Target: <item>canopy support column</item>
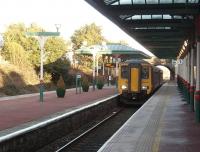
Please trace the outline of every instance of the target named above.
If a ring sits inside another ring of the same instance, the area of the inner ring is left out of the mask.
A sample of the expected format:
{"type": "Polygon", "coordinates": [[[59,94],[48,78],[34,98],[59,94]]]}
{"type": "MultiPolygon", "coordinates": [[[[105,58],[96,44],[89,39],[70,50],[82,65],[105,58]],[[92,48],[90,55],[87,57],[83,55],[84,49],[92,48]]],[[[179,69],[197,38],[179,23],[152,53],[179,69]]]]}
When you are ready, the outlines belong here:
{"type": "MultiPolygon", "coordinates": [[[[109,83],[110,79],[109,81],[110,75],[110,69],[111,68],[107,67],[107,75],[108,87],[109,85],[110,81],[109,83]]],[[[108,63],[110,63],[110,56],[108,56],[108,63]]]]}
{"type": "Polygon", "coordinates": [[[98,77],[99,70],[98,59],[99,61],[99,56],[97,54],[96,56],[96,77],[98,77]]]}
{"type": "Polygon", "coordinates": [[[185,56],[183,60],[183,63],[181,69],[182,73],[183,85],[183,93],[185,100],[183,100],[187,102],[188,97],[187,96],[187,70],[188,72],[187,67],[188,69],[187,64],[188,66],[187,61],[187,56],[185,56]]]}
{"type": "Polygon", "coordinates": [[[196,73],[196,84],[195,99],[195,107],[196,121],[199,122],[200,122],[200,40],[198,41],[197,42],[197,59],[196,63],[197,61],[196,70],[197,70],[196,73]]]}
{"type": "Polygon", "coordinates": [[[115,71],[116,69],[115,74],[116,72],[115,76],[116,74],[116,81],[115,79],[116,83],[116,87],[118,87],[118,67],[119,61],[118,60],[118,56],[115,57],[116,65],[115,71]]]}
{"type": "Polygon", "coordinates": [[[194,49],[192,46],[191,50],[191,54],[190,59],[191,59],[190,64],[190,101],[191,111],[194,111],[194,88],[195,90],[194,81],[194,49]]]}
{"type": "Polygon", "coordinates": [[[190,73],[191,69],[190,64],[190,54],[191,56],[190,51],[188,51],[187,60],[187,66],[186,64],[187,68],[187,74],[186,72],[187,76],[187,81],[186,79],[187,83],[186,86],[187,90],[186,94],[187,92],[187,103],[190,104],[190,73]]]}
{"type": "Polygon", "coordinates": [[[97,55],[93,54],[93,92],[95,89],[95,62],[96,56],[97,55]]]}
{"type": "Polygon", "coordinates": [[[196,18],[196,22],[195,26],[196,24],[195,30],[196,28],[197,44],[197,51],[196,66],[196,84],[195,99],[195,110],[196,122],[200,123],[200,15],[196,18]]]}
{"type": "Polygon", "coordinates": [[[103,60],[102,67],[102,74],[104,77],[105,73],[105,57],[106,56],[102,55],[102,62],[103,60]]]}

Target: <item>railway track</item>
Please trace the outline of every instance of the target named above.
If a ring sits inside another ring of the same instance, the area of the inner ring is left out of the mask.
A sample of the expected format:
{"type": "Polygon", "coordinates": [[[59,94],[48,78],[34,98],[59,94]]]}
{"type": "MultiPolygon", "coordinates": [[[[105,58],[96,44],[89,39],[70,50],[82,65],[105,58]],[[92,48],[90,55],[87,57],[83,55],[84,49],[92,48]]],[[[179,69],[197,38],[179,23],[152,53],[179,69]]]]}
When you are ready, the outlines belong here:
{"type": "Polygon", "coordinates": [[[87,122],[86,124],[82,124],[81,127],[72,132],[68,134],[64,135],[64,137],[57,139],[51,143],[37,150],[36,152],[94,152],[98,151],[101,147],[128,119],[131,116],[139,109],[139,106],[135,107],[134,106],[122,107],[117,106],[110,109],[110,114],[105,117],[105,115],[100,115],[91,121],[87,122]]]}
{"type": "Polygon", "coordinates": [[[77,137],[70,141],[65,144],[61,147],[54,151],[59,152],[95,152],[109,139],[126,120],[139,108],[124,108],[114,112],[103,120],[92,127],[77,137]]]}
{"type": "Polygon", "coordinates": [[[102,123],[104,123],[116,115],[121,111],[121,109],[117,111],[112,113],[112,114],[101,121],[92,127],[90,128],[86,131],[77,137],[66,144],[62,146],[62,147],[57,150],[56,151],[56,152],[60,152],[65,150],[73,146],[73,144],[75,145],[76,143],[83,139],[89,134],[96,129],[102,125],[104,124],[102,123]]]}

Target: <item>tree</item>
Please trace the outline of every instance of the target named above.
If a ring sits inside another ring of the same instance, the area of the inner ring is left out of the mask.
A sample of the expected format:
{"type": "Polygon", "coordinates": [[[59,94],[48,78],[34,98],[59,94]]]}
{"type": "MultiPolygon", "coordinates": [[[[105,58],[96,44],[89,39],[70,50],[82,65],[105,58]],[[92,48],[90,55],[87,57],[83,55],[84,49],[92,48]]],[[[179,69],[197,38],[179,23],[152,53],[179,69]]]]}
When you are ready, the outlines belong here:
{"type": "Polygon", "coordinates": [[[27,28],[27,31],[30,32],[39,32],[46,31],[44,29],[35,23],[33,23],[30,25],[31,26],[27,28]]]}
{"type": "Polygon", "coordinates": [[[74,82],[73,81],[71,77],[68,73],[70,65],[70,62],[64,57],[57,59],[56,61],[45,65],[44,66],[45,71],[48,71],[46,72],[51,73],[52,77],[52,79],[51,79],[54,84],[56,85],[57,81],[58,81],[60,76],[62,76],[66,85],[70,85],[74,82]]]}
{"type": "MultiPolygon", "coordinates": [[[[25,26],[23,23],[18,23],[20,24],[12,24],[9,26],[4,34],[5,45],[7,42],[7,48],[9,44],[12,44],[9,42],[14,42],[21,46],[27,53],[28,59],[29,60],[30,60],[33,65],[38,66],[39,64],[39,46],[38,42],[35,38],[31,37],[27,37],[26,35],[26,31],[29,32],[42,31],[42,28],[38,26],[35,24],[31,24],[31,26],[27,28],[25,26]]],[[[5,48],[2,50],[6,52],[5,48]]]]}
{"type": "Polygon", "coordinates": [[[5,50],[3,53],[4,56],[6,60],[8,60],[13,64],[22,68],[24,68],[22,67],[26,68],[26,66],[30,66],[30,63],[28,59],[27,53],[20,44],[19,44],[15,42],[6,42],[4,46],[4,50],[5,50]]]}
{"type": "Polygon", "coordinates": [[[99,44],[104,41],[105,41],[105,39],[102,35],[102,29],[94,23],[93,23],[89,25],[86,25],[75,31],[73,35],[71,36],[71,40],[74,45],[73,46],[75,50],[80,48],[84,41],[87,41],[87,44],[90,45],[99,44]]]}
{"type": "MultiPolygon", "coordinates": [[[[39,43],[37,39],[33,37],[30,37],[26,36],[26,32],[40,32],[45,30],[35,24],[31,24],[30,27],[26,28],[24,24],[20,23],[21,24],[11,24],[8,28],[4,35],[5,44],[2,50],[3,56],[4,54],[5,59],[18,66],[23,68],[24,67],[27,69],[32,69],[33,71],[33,64],[35,67],[36,71],[39,71],[40,59],[40,52],[39,43]]],[[[52,63],[52,67],[54,67],[52,71],[50,69],[49,73],[53,72],[58,73],[63,75],[67,75],[67,70],[65,69],[69,68],[68,62],[60,58],[64,56],[64,55],[66,51],[67,47],[68,44],[64,41],[64,39],[56,37],[51,37],[46,41],[45,46],[46,61],[45,64],[47,64],[52,63]],[[65,72],[60,72],[63,70],[65,72]],[[59,68],[56,67],[59,66],[59,68]],[[65,68],[64,70],[62,69],[65,68]]]]}
{"type": "MultiPolygon", "coordinates": [[[[4,39],[6,44],[7,42],[7,48],[9,44],[12,44],[9,42],[14,42],[20,45],[27,53],[28,59],[34,66],[39,67],[40,63],[40,50],[38,40],[34,37],[30,37],[26,36],[26,32],[39,32],[44,31],[44,29],[36,24],[34,23],[32,23],[27,29],[23,23],[18,23],[20,24],[11,24],[8,28],[6,32],[4,34],[4,39]]],[[[46,63],[50,63],[55,61],[62,56],[65,52],[67,47],[67,44],[62,38],[52,37],[48,39],[45,45],[46,54],[48,55],[46,63]]],[[[3,51],[8,52],[4,47],[3,51]]]]}
{"type": "Polygon", "coordinates": [[[6,32],[4,34],[4,39],[5,43],[8,42],[15,42],[19,44],[23,47],[26,48],[27,42],[26,44],[27,37],[26,39],[25,33],[26,29],[24,24],[22,23],[18,23],[20,24],[11,24],[8,28],[6,32]]]}
{"type": "MultiPolygon", "coordinates": [[[[73,48],[74,50],[78,49],[82,46],[84,41],[87,41],[87,45],[101,44],[105,39],[102,35],[102,31],[101,27],[98,26],[94,23],[93,23],[89,25],[86,25],[75,31],[73,35],[71,36],[71,40],[73,44],[73,48]]],[[[79,65],[86,65],[84,66],[90,65],[91,67],[92,58],[84,55],[78,55],[77,58],[78,62],[79,60],[79,65]]]]}
{"type": "Polygon", "coordinates": [[[46,59],[46,64],[54,62],[60,58],[66,53],[67,49],[67,45],[69,45],[64,41],[65,40],[59,37],[53,37],[49,38],[46,42],[45,47],[45,52],[47,56],[46,59]]]}

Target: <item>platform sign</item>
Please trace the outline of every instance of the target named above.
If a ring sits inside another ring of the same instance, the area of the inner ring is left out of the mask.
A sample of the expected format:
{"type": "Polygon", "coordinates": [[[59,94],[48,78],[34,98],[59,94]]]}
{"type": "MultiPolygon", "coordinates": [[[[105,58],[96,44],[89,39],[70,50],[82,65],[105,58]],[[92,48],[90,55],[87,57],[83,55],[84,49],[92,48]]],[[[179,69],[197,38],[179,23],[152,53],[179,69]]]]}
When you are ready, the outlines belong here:
{"type": "Polygon", "coordinates": [[[177,62],[177,64],[183,64],[183,59],[178,59],[177,62]]]}
{"type": "Polygon", "coordinates": [[[80,74],[76,74],[76,94],[77,94],[79,93],[77,92],[81,93],[81,86],[82,88],[81,79],[81,75],[80,74]],[[78,91],[78,90],[79,90],[79,91],[78,91]]]}
{"type": "Polygon", "coordinates": [[[59,36],[60,34],[60,32],[26,32],[26,35],[31,36],[45,36],[43,37],[48,36],[59,36]]]}
{"type": "Polygon", "coordinates": [[[112,79],[112,78],[109,74],[109,81],[113,80],[112,79]]]}
{"type": "Polygon", "coordinates": [[[172,59],[172,65],[176,65],[177,64],[177,60],[172,59]]]}
{"type": "Polygon", "coordinates": [[[114,63],[107,63],[106,62],[105,67],[113,68],[116,67],[116,64],[114,63]]]}
{"type": "Polygon", "coordinates": [[[79,75],[78,73],[76,76],[77,79],[80,79],[81,77],[80,73],[79,75]]]}

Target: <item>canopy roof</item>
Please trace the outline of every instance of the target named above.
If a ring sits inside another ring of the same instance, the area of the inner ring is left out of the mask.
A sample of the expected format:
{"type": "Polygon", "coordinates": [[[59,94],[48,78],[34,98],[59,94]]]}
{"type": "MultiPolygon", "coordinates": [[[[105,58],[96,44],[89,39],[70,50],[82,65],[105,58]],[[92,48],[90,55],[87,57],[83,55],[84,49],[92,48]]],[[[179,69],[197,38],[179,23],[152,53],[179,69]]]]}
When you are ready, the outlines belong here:
{"type": "Polygon", "coordinates": [[[194,25],[195,17],[200,14],[200,0],[86,0],[87,2],[115,23],[127,33],[138,41],[159,58],[176,58],[185,41],[193,39],[194,35],[194,25]]]}
{"type": "Polygon", "coordinates": [[[94,53],[97,53],[101,55],[105,55],[122,56],[128,59],[129,58],[151,58],[148,55],[140,51],[128,46],[120,44],[109,44],[105,45],[94,45],[86,47],[83,47],[75,51],[76,54],[86,54],[90,55],[94,53]]]}

